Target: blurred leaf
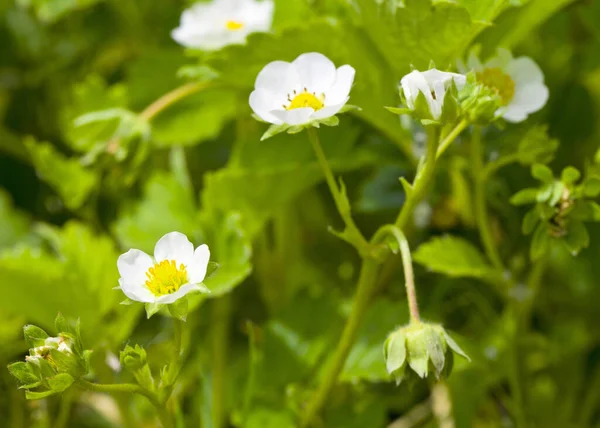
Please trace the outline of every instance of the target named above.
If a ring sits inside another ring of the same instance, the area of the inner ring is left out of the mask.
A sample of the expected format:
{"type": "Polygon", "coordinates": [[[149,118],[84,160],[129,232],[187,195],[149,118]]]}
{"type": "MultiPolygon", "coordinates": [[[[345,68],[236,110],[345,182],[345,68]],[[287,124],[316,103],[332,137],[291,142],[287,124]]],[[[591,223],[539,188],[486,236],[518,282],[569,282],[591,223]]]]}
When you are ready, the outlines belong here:
{"type": "Polygon", "coordinates": [[[493,268],[488,264],[481,252],[468,241],[462,238],[447,235],[443,237],[434,238],[427,242],[420,245],[417,249],[413,256],[414,260],[431,270],[438,273],[442,273],[452,277],[467,277],[484,278],[494,274],[493,268]]]}
{"type": "Polygon", "coordinates": [[[17,210],[12,206],[12,202],[9,194],[0,188],[0,224],[3,224],[0,228],[0,250],[5,247],[9,247],[14,245],[22,238],[28,234],[30,225],[30,219],[23,213],[17,210]]]}
{"type": "Polygon", "coordinates": [[[237,109],[237,98],[235,93],[222,90],[207,90],[183,100],[157,117],[152,126],[153,142],[159,147],[168,147],[174,145],[189,145],[196,144],[205,140],[217,137],[227,122],[235,116],[237,109]]]}
{"type": "Polygon", "coordinates": [[[354,383],[359,380],[365,380],[373,382],[390,380],[387,370],[383,352],[383,345],[389,333],[396,327],[406,322],[408,318],[408,312],[405,304],[382,299],[378,299],[369,309],[364,319],[356,341],[350,352],[340,378],[343,381],[354,383]]]}
{"type": "Polygon", "coordinates": [[[114,225],[113,229],[121,244],[125,248],[136,248],[151,254],[157,241],[165,234],[174,231],[178,231],[194,238],[198,234],[197,215],[194,199],[189,190],[181,185],[172,174],[161,172],[157,172],[148,179],[145,185],[142,199],[127,208],[122,212],[114,225]]]}
{"type": "Polygon", "coordinates": [[[252,265],[250,261],[252,250],[251,243],[241,225],[241,216],[237,213],[232,213],[228,215],[215,214],[209,219],[202,221],[204,234],[211,250],[211,259],[219,262],[219,268],[213,276],[207,278],[204,282],[212,293],[204,297],[215,298],[227,293],[242,282],[252,272],[252,265]]]}
{"type": "Polygon", "coordinates": [[[90,170],[86,169],[74,158],[68,158],[59,152],[50,143],[38,143],[32,138],[25,141],[25,144],[31,156],[33,164],[39,177],[50,185],[61,197],[67,207],[74,211],[82,205],[97,185],[98,178],[95,173],[90,170]]]}
{"type": "Polygon", "coordinates": [[[519,143],[518,148],[518,154],[519,162],[524,165],[528,165],[536,163],[540,163],[545,164],[550,162],[554,157],[554,155],[559,145],[559,140],[548,137],[547,126],[533,126],[535,127],[529,128],[519,143]]]}
{"type": "Polygon", "coordinates": [[[95,122],[77,126],[74,120],[91,112],[101,111],[116,108],[123,108],[127,106],[127,91],[125,86],[121,84],[116,84],[109,87],[98,75],[90,75],[82,82],[74,85],[72,92],[72,103],[68,104],[61,114],[62,129],[66,136],[66,140],[71,148],[81,153],[87,153],[99,144],[106,143],[115,132],[118,122],[117,118],[111,121],[95,122]]]}
{"type": "Polygon", "coordinates": [[[103,0],[17,0],[17,3],[23,6],[29,6],[33,8],[38,19],[47,23],[51,23],[60,19],[68,15],[73,12],[89,7],[103,0]]]}

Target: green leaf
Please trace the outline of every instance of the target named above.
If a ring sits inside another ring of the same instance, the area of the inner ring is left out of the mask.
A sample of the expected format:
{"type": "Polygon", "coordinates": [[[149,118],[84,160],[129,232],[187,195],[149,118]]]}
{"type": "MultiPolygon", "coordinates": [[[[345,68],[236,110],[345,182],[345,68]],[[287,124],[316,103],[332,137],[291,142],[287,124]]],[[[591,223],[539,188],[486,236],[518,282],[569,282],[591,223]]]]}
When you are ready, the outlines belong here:
{"type": "Polygon", "coordinates": [[[31,2],[20,1],[26,5],[33,7],[36,17],[41,21],[47,23],[52,23],[61,19],[69,15],[74,12],[88,8],[103,0],[35,0],[31,2]]]}
{"type": "Polygon", "coordinates": [[[563,183],[568,185],[576,182],[580,179],[581,175],[580,171],[575,168],[571,166],[567,166],[569,167],[564,168],[561,174],[561,180],[563,183]]]}
{"type": "Polygon", "coordinates": [[[535,203],[537,200],[539,189],[535,188],[527,188],[521,190],[512,196],[509,202],[514,205],[523,205],[535,203]]]}
{"type": "Polygon", "coordinates": [[[522,224],[522,232],[525,236],[531,234],[537,225],[539,221],[539,217],[538,213],[536,209],[531,209],[533,210],[528,211],[526,215],[524,216],[522,224]]]}
{"type": "Polygon", "coordinates": [[[113,227],[115,233],[123,247],[140,249],[151,254],[157,241],[165,234],[174,231],[178,231],[192,237],[198,235],[197,215],[195,203],[191,192],[175,179],[174,175],[163,172],[157,172],[145,183],[142,200],[126,208],[121,213],[113,227]]]}
{"type": "Polygon", "coordinates": [[[493,268],[489,265],[480,251],[469,242],[462,238],[450,236],[443,236],[445,237],[434,238],[427,242],[420,245],[413,256],[414,260],[435,272],[444,274],[454,277],[469,277],[484,278],[493,273],[493,268]]]}
{"type": "Polygon", "coordinates": [[[0,187],[0,224],[3,224],[0,228],[0,250],[13,245],[20,239],[24,238],[29,231],[30,225],[30,218],[24,213],[14,208],[9,194],[0,187]]]}
{"type": "Polygon", "coordinates": [[[559,141],[549,137],[547,126],[543,125],[544,126],[534,126],[527,130],[527,131],[519,143],[517,151],[519,162],[524,165],[529,165],[537,163],[546,164],[550,162],[554,157],[554,155],[559,146],[559,141]]]}
{"type": "Polygon", "coordinates": [[[533,177],[545,183],[550,183],[554,181],[554,176],[552,170],[548,167],[542,164],[533,164],[531,169],[531,173],[533,177]]]}
{"type": "Polygon", "coordinates": [[[586,227],[582,221],[573,220],[569,222],[567,229],[567,233],[563,240],[564,243],[572,255],[577,255],[583,248],[587,248],[589,246],[590,240],[589,234],[586,227]]]}
{"type": "Polygon", "coordinates": [[[78,160],[66,157],[59,152],[49,143],[38,143],[32,137],[24,142],[31,156],[33,164],[37,172],[41,179],[49,184],[61,197],[67,207],[72,210],[79,208],[85,201],[97,185],[98,178],[95,173],[81,166],[78,160]]]}
{"type": "Polygon", "coordinates": [[[186,98],[156,117],[152,125],[152,137],[154,145],[158,147],[170,147],[176,145],[194,145],[217,137],[223,128],[237,113],[239,98],[235,92],[218,89],[207,89],[186,98]]]}
{"type": "Polygon", "coordinates": [[[206,238],[206,242],[210,243],[211,257],[218,262],[218,270],[206,278],[204,282],[211,293],[205,297],[212,298],[217,298],[229,292],[249,276],[252,270],[251,258],[252,254],[252,245],[247,233],[243,228],[241,214],[233,212],[226,215],[218,213],[205,213],[201,222],[206,238]]]}
{"type": "Polygon", "coordinates": [[[583,195],[586,197],[590,198],[594,198],[600,195],[600,179],[592,177],[592,178],[587,179],[583,184],[583,195]]]}
{"type": "Polygon", "coordinates": [[[418,69],[426,69],[431,60],[439,64],[447,64],[454,58],[457,52],[462,52],[478,30],[478,26],[472,23],[468,11],[457,5],[444,2],[432,6],[430,1],[412,0],[405,0],[403,5],[396,0],[384,0],[376,2],[371,0],[356,0],[361,25],[372,40],[374,45],[398,74],[402,75],[408,72],[411,64],[418,69]]]}

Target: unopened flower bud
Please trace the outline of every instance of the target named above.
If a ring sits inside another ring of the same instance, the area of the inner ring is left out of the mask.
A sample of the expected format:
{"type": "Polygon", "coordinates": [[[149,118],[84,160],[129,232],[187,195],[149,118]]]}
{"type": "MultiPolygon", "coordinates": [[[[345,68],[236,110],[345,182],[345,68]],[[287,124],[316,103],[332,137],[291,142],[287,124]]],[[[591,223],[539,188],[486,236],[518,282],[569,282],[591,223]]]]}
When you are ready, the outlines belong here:
{"type": "Polygon", "coordinates": [[[419,322],[415,322],[402,327],[391,333],[384,344],[384,354],[388,373],[393,376],[397,384],[413,379],[415,374],[422,380],[433,373],[436,378],[449,375],[452,367],[453,353],[458,354],[470,361],[468,357],[444,329],[441,325],[419,322]]]}

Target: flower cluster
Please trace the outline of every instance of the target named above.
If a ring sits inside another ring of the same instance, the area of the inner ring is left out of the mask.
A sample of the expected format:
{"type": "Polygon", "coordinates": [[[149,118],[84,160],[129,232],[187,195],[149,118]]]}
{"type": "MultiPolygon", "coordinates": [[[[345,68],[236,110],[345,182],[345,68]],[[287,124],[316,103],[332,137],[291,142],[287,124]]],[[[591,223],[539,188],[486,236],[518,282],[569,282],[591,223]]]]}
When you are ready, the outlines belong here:
{"type": "Polygon", "coordinates": [[[542,183],[539,188],[530,188],[522,189],[511,198],[511,202],[515,205],[535,204],[534,208],[529,211],[523,219],[522,228],[525,234],[534,234],[531,246],[531,258],[535,260],[547,252],[550,243],[554,240],[565,246],[568,251],[575,255],[582,249],[589,245],[589,235],[584,222],[600,222],[600,205],[590,199],[600,195],[600,179],[594,176],[588,177],[580,182],[581,174],[576,168],[570,166],[563,169],[560,179],[555,178],[550,168],[541,164],[533,164],[532,169],[532,175],[542,183]]]}
{"type": "Polygon", "coordinates": [[[59,314],[55,322],[56,329],[60,332],[55,338],[50,336],[42,329],[33,325],[24,326],[24,336],[27,343],[30,347],[29,353],[24,362],[17,362],[8,366],[9,371],[14,375],[21,384],[21,388],[26,390],[27,399],[38,399],[62,392],[72,385],[77,379],[85,375],[89,370],[89,361],[90,351],[82,349],[79,322],[74,326],[68,323],[63,316],[59,314]]]}

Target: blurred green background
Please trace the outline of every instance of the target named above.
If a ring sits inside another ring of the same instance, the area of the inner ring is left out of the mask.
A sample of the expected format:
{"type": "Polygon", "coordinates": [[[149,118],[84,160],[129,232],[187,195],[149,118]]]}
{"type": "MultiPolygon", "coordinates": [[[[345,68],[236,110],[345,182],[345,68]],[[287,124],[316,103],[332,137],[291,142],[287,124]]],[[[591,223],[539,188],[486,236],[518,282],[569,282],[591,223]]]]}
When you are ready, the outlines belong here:
{"type": "MultiPolygon", "coordinates": [[[[56,312],[81,319],[85,346],[94,350],[94,374],[105,383],[130,380],[108,364],[126,342],[145,345],[157,370],[167,351],[170,320],[158,316],[146,321],[141,305],[120,306],[116,258],[130,247],[151,252],[156,240],[173,229],[186,233],[196,245],[206,241],[221,268],[208,285],[214,291],[208,301],[194,301],[190,352],[176,396],[180,399],[179,420],[184,427],[244,426],[256,428],[294,427],[294,412],[311,390],[319,365],[337,342],[355,285],[359,260],[353,249],[327,232],[327,225],[341,226],[305,135],[281,135],[259,143],[266,126],[251,119],[247,99],[259,69],[274,59],[291,60],[301,53],[318,50],[340,65],[348,63],[358,70],[350,101],[363,111],[341,117],[340,127],[319,130],[332,168],[344,177],[359,227],[367,234],[394,218],[405,199],[397,177],[414,175],[412,133],[381,107],[398,105],[397,83],[412,65],[424,70],[432,59],[440,69],[451,67],[476,43],[486,57],[502,46],[531,57],[542,67],[550,93],[549,104],[525,123],[487,131],[485,143],[489,157],[511,152],[531,124],[546,125],[548,136],[561,142],[551,167],[557,172],[564,166],[589,167],[600,141],[600,2],[591,0],[506,0],[404,1],[405,7],[392,13],[396,0],[276,0],[273,34],[253,34],[247,44],[204,54],[186,52],[169,37],[187,3],[179,0],[0,0],[0,363],[23,359],[27,349],[21,333],[22,324],[34,323],[51,331],[56,312]],[[136,115],[167,92],[208,72],[201,63],[219,75],[211,86],[154,116],[148,139],[136,115]],[[118,113],[115,119],[75,127],[74,120],[84,114],[109,109],[118,113]],[[222,406],[221,424],[210,417],[216,399],[222,406]],[[243,393],[251,376],[255,385],[250,394],[243,393]]],[[[424,317],[450,328],[474,361],[458,361],[448,382],[456,427],[515,426],[515,408],[521,401],[533,427],[600,427],[600,286],[600,227],[592,226],[590,247],[575,258],[560,250],[552,251],[533,301],[518,286],[505,297],[478,276],[448,277],[417,265],[417,286],[424,317]],[[533,304],[527,328],[515,337],[515,309],[524,300],[533,304]],[[516,375],[522,391],[511,388],[516,375]]],[[[324,417],[326,427],[437,426],[426,385],[396,388],[386,375],[381,346],[388,332],[408,319],[401,275],[398,269],[381,283],[324,417]]],[[[74,390],[41,402],[28,402],[6,370],[0,370],[0,427],[77,427],[152,426],[151,410],[143,399],[123,397],[117,401],[74,390]]],[[[428,202],[432,219],[406,231],[414,249],[437,234],[454,234],[480,246],[471,208],[468,158],[459,144],[442,160],[428,202]]],[[[505,167],[487,187],[498,248],[518,281],[525,281],[530,240],[519,232],[523,211],[508,204],[511,194],[533,183],[527,165],[505,167]]]]}

